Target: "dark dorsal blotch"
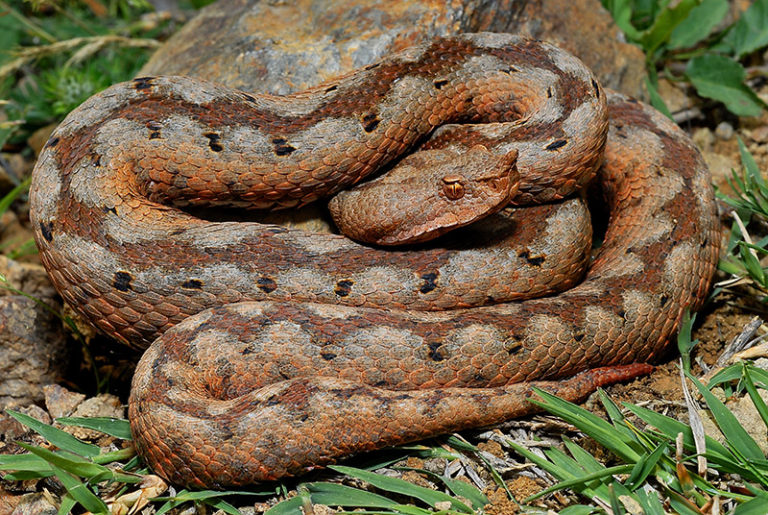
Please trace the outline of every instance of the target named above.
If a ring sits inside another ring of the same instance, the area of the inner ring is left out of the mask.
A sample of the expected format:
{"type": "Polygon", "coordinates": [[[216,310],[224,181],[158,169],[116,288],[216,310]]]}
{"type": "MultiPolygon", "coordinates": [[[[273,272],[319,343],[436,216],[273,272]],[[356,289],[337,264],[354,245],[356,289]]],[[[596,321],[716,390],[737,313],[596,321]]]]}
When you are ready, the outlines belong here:
{"type": "Polygon", "coordinates": [[[257,99],[253,96],[247,93],[243,93],[243,98],[247,101],[252,103],[256,103],[257,101],[257,99]]]}
{"type": "Polygon", "coordinates": [[[431,360],[436,362],[443,361],[446,357],[440,352],[440,348],[442,344],[440,341],[432,341],[428,343],[428,356],[431,360]]]}
{"type": "Polygon", "coordinates": [[[59,143],[60,139],[59,137],[53,137],[48,140],[48,141],[45,146],[45,148],[52,148],[56,146],[59,143]]]}
{"type": "Polygon", "coordinates": [[[362,125],[364,130],[369,133],[376,129],[380,122],[376,113],[366,113],[362,118],[362,125]]]}
{"type": "Polygon", "coordinates": [[[201,280],[197,279],[188,279],[181,284],[182,287],[188,289],[202,289],[203,284],[201,280]]]}
{"type": "Polygon", "coordinates": [[[266,276],[261,276],[257,281],[257,285],[259,289],[265,293],[270,293],[276,289],[277,285],[275,281],[271,278],[266,276]]]}
{"type": "Polygon", "coordinates": [[[518,254],[518,257],[523,258],[529,265],[534,266],[540,266],[545,260],[545,256],[531,256],[530,251],[526,249],[518,254]]]}
{"type": "Polygon", "coordinates": [[[424,294],[428,293],[432,291],[437,287],[438,272],[429,272],[421,275],[421,279],[425,281],[419,288],[420,293],[424,294]]]}
{"type": "Polygon", "coordinates": [[[280,156],[289,155],[297,149],[291,145],[283,138],[275,138],[271,141],[275,146],[274,151],[276,155],[280,156]]]}
{"type": "Polygon", "coordinates": [[[558,140],[556,141],[551,143],[544,148],[549,151],[553,151],[558,149],[566,145],[567,144],[567,140],[558,140]]]}
{"type": "Polygon", "coordinates": [[[160,131],[163,127],[162,124],[156,121],[148,121],[146,124],[146,128],[150,130],[149,139],[160,139],[160,131]]]}
{"type": "Polygon", "coordinates": [[[156,77],[147,76],[145,77],[141,77],[133,79],[134,87],[137,90],[143,90],[151,88],[153,82],[156,77]]]}
{"type": "Polygon", "coordinates": [[[595,91],[596,97],[599,98],[600,98],[600,89],[598,83],[593,79],[592,78],[591,83],[595,91]]]}
{"type": "Polygon", "coordinates": [[[334,85],[327,87],[325,90],[326,93],[329,93],[336,90],[337,89],[337,85],[334,85]]]}
{"type": "Polygon", "coordinates": [[[114,273],[113,283],[113,287],[119,291],[128,291],[132,289],[131,282],[133,278],[129,272],[122,271],[118,271],[114,273]]]}
{"type": "Polygon", "coordinates": [[[553,92],[551,87],[550,86],[547,90],[547,96],[548,98],[552,98],[553,96],[553,92]]]}
{"type": "Polygon", "coordinates": [[[52,242],[53,238],[52,230],[53,230],[52,222],[40,222],[39,226],[42,235],[47,242],[52,242]]]}
{"type": "Polygon", "coordinates": [[[435,88],[439,90],[444,86],[448,84],[450,82],[446,79],[439,79],[432,82],[435,88]]]}
{"type": "Polygon", "coordinates": [[[215,152],[219,152],[223,150],[223,146],[220,143],[220,134],[212,132],[207,132],[209,133],[204,133],[204,136],[209,139],[209,148],[215,152]]]}
{"type": "Polygon", "coordinates": [[[351,280],[346,279],[338,281],[335,287],[334,291],[336,295],[343,297],[348,296],[351,292],[351,288],[355,282],[351,280]]]}

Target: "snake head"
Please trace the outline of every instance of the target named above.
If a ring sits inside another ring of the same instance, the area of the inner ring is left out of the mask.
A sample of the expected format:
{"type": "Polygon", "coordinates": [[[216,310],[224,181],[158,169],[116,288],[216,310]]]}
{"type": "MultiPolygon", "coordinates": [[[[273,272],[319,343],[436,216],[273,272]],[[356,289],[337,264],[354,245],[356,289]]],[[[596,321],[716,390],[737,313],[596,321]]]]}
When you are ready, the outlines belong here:
{"type": "Polygon", "coordinates": [[[476,145],[467,150],[458,150],[450,148],[421,151],[407,157],[386,174],[337,195],[329,204],[331,214],[340,230],[346,235],[356,240],[379,245],[395,245],[415,243],[431,240],[449,231],[466,225],[497,212],[509,203],[517,192],[519,180],[516,165],[518,152],[514,150],[503,153],[494,153],[482,145],[476,145]]]}

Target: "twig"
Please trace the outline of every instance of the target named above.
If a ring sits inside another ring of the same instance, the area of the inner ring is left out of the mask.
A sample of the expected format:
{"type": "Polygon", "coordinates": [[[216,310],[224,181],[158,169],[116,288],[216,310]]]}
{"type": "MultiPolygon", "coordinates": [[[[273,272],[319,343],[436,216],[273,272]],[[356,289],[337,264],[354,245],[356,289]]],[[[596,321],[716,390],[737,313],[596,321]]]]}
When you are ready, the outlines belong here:
{"type": "Polygon", "coordinates": [[[712,370],[717,370],[727,365],[731,360],[734,355],[746,349],[755,345],[766,338],[766,335],[761,336],[754,338],[755,333],[763,323],[762,318],[755,317],[745,326],[741,333],[730,342],[723,351],[717,360],[712,370]]]}

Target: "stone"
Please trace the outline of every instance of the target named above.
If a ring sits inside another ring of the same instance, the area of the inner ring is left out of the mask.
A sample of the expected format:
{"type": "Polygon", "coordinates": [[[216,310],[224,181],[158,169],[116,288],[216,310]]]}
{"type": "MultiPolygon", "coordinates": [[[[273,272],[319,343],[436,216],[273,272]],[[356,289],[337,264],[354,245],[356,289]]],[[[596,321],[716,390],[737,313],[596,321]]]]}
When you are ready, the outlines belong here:
{"type": "Polygon", "coordinates": [[[60,322],[56,316],[31,299],[20,295],[7,295],[0,298],[0,408],[14,407],[42,400],[43,396],[43,386],[54,383],[59,380],[66,365],[66,354],[65,341],[60,322]]]}
{"type": "Polygon", "coordinates": [[[619,41],[619,30],[598,0],[448,0],[444,2],[413,0],[301,0],[293,2],[268,2],[256,0],[221,0],[204,9],[165,43],[142,69],[141,75],[180,74],[210,79],[237,88],[282,95],[304,89],[379,59],[387,54],[439,36],[466,32],[489,31],[519,33],[553,41],[583,59],[595,72],[605,85],[633,96],[643,97],[644,57],[639,48],[619,41]]]}
{"type": "Polygon", "coordinates": [[[729,140],[733,137],[734,133],[734,129],[732,125],[728,122],[722,120],[717,126],[715,130],[715,135],[722,140],[729,140]]]}

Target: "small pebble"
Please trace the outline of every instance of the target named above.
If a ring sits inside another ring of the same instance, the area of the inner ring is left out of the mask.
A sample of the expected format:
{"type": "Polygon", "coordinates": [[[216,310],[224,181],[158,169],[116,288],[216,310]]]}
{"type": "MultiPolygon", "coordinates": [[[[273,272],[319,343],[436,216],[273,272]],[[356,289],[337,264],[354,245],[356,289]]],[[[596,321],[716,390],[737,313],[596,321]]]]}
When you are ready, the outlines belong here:
{"type": "Polygon", "coordinates": [[[732,125],[728,122],[723,121],[718,124],[715,130],[716,136],[722,140],[729,140],[733,137],[734,129],[732,125]]]}
{"type": "Polygon", "coordinates": [[[751,131],[751,136],[754,141],[760,143],[764,143],[768,142],[768,125],[763,125],[756,128],[751,131]]]}

